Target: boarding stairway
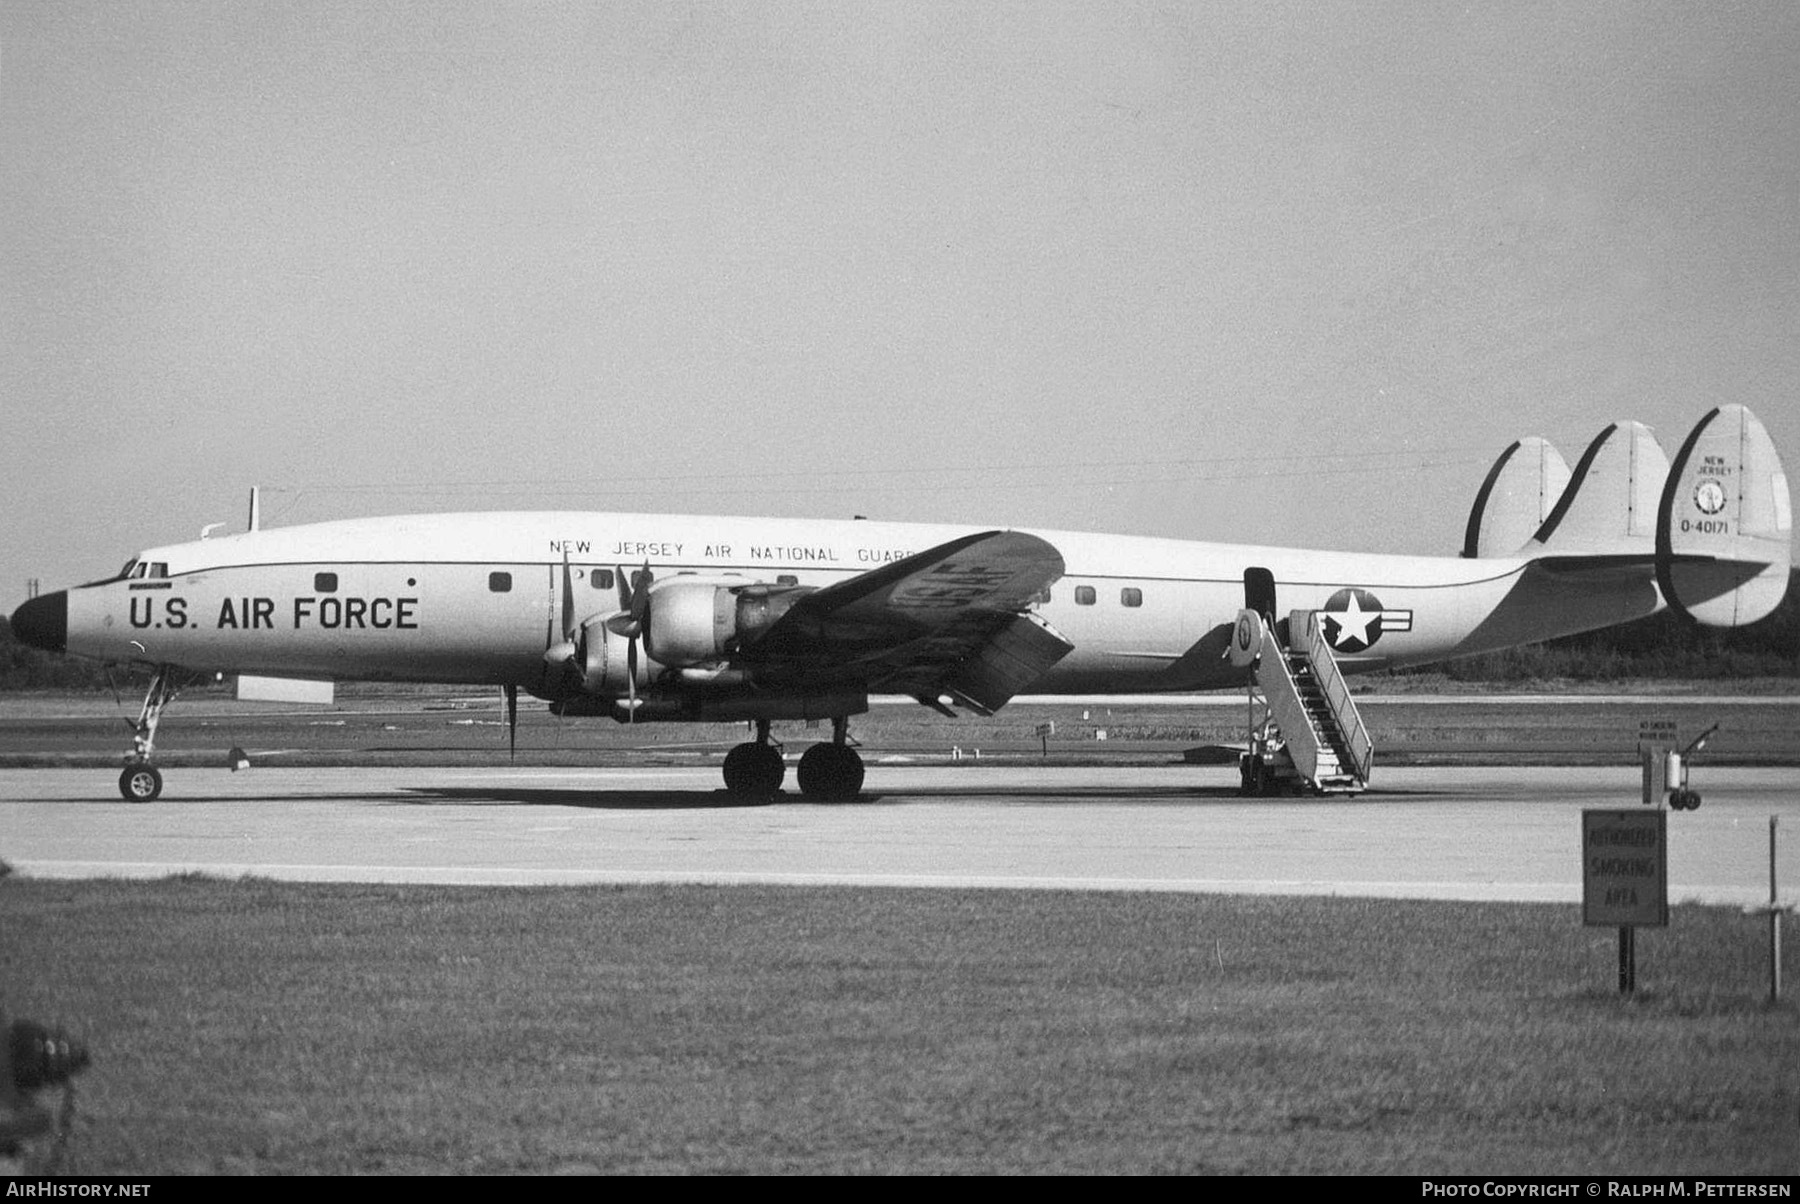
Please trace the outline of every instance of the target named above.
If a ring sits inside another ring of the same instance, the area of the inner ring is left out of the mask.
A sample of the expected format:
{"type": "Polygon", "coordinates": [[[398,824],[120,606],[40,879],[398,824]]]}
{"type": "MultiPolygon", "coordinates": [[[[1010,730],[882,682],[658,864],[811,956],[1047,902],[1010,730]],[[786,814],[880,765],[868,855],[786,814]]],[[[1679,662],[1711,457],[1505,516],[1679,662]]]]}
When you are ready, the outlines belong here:
{"type": "Polygon", "coordinates": [[[1373,759],[1373,745],[1323,632],[1320,611],[1295,611],[1272,631],[1261,613],[1247,608],[1239,613],[1230,656],[1234,664],[1252,668],[1250,749],[1241,760],[1244,793],[1275,794],[1289,791],[1320,794],[1355,794],[1367,788],[1373,759]],[[1258,693],[1264,705],[1260,723],[1255,712],[1258,693]]]}

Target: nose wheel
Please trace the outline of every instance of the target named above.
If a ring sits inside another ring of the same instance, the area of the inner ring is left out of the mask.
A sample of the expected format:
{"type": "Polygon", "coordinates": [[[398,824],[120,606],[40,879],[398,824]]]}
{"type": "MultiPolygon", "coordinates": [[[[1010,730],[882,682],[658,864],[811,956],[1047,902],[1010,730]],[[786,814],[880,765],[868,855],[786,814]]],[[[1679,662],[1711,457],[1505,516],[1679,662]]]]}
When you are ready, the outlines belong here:
{"type": "Polygon", "coordinates": [[[130,802],[145,803],[155,800],[161,793],[163,781],[160,771],[152,765],[146,763],[129,765],[123,771],[119,780],[119,787],[122,797],[130,802]]]}

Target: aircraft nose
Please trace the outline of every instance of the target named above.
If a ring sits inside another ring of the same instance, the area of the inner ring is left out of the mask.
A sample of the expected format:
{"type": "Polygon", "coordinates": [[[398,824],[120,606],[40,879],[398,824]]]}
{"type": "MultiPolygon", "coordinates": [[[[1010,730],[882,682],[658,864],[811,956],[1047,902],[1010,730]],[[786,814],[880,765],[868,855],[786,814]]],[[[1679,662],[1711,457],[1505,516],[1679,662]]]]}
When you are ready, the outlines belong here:
{"type": "Polygon", "coordinates": [[[67,636],[68,602],[67,591],[57,591],[30,599],[17,608],[11,615],[10,622],[15,637],[22,643],[49,651],[60,652],[65,649],[67,636]]]}

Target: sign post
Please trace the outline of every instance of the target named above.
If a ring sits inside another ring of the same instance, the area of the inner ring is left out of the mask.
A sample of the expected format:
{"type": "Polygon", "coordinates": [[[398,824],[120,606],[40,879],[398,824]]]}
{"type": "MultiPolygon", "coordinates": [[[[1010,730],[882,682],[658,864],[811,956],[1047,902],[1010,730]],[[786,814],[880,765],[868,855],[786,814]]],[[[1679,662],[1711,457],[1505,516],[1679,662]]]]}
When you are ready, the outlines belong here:
{"type": "Polygon", "coordinates": [[[1779,897],[1776,854],[1777,848],[1778,816],[1771,814],[1769,824],[1769,901],[1766,907],[1746,907],[1745,915],[1767,914],[1769,921],[1770,1001],[1778,1003],[1781,993],[1781,933],[1783,912],[1797,909],[1781,904],[1779,897]]]}
{"type": "Polygon", "coordinates": [[[1635,928],[1668,926],[1666,812],[1659,808],[1654,810],[1584,810],[1582,814],[1583,925],[1619,928],[1619,988],[1622,995],[1635,992],[1635,928]]]}
{"type": "Polygon", "coordinates": [[[1771,814],[1769,834],[1770,919],[1769,942],[1771,973],[1771,1002],[1779,1002],[1781,990],[1781,915],[1777,881],[1776,858],[1778,817],[1771,814]]]}

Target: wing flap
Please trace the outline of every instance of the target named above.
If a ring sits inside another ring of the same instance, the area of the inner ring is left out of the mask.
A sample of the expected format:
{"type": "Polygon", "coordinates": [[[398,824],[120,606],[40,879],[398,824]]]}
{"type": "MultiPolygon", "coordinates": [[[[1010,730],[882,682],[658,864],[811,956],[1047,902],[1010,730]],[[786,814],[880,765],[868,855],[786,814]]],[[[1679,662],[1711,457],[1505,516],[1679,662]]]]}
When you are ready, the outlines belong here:
{"type": "Polygon", "coordinates": [[[972,657],[962,662],[941,688],[961,704],[983,715],[990,715],[1073,650],[1073,645],[1035,615],[1023,614],[1015,616],[991,636],[972,657]]]}
{"type": "Polygon", "coordinates": [[[811,594],[794,605],[763,637],[742,651],[751,663],[889,649],[938,629],[959,624],[971,614],[1015,614],[1024,612],[1040,593],[1063,574],[1061,553],[1041,538],[1017,531],[990,531],[956,539],[811,594]]]}
{"type": "Polygon", "coordinates": [[[953,540],[812,594],[798,602],[761,638],[741,650],[737,659],[772,681],[854,680],[869,688],[934,699],[945,693],[979,711],[989,714],[1071,651],[1074,646],[1027,610],[1046,588],[1063,575],[1061,554],[1044,539],[1017,531],[987,531],[953,540]]]}

